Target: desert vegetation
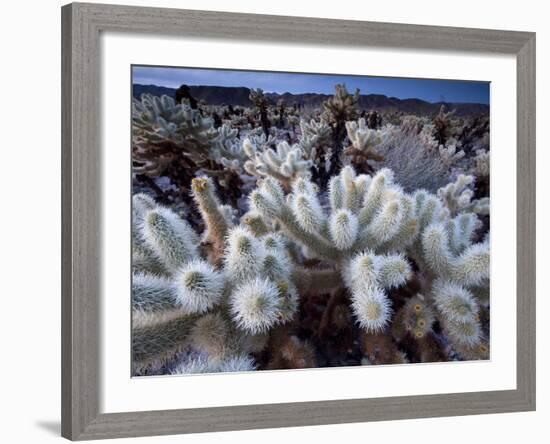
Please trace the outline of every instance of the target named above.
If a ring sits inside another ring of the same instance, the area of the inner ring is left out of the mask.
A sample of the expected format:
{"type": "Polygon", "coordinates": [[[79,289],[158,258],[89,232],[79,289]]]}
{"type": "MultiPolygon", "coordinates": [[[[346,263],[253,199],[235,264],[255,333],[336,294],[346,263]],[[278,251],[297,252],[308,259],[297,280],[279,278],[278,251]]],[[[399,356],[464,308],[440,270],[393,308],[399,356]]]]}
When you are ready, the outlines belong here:
{"type": "Polygon", "coordinates": [[[489,271],[490,267],[489,200],[489,118],[484,114],[458,116],[444,106],[432,114],[362,109],[358,104],[359,91],[350,94],[344,85],[336,85],[334,95],[315,108],[272,99],[261,90],[250,90],[250,106],[210,104],[193,96],[189,88],[179,88],[175,97],[143,93],[133,101],[132,119],[133,207],[132,350],[134,375],[176,374],[489,359],[489,271]]]}

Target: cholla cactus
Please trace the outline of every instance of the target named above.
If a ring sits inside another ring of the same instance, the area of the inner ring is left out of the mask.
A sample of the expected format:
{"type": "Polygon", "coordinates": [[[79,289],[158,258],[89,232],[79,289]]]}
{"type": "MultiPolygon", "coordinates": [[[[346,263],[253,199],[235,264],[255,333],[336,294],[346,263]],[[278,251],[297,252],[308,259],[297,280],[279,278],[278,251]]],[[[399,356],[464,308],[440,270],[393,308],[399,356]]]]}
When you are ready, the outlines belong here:
{"type": "Polygon", "coordinates": [[[199,314],[206,313],[216,305],[222,297],[225,284],[225,280],[224,275],[217,271],[208,263],[198,258],[187,263],[179,270],[175,274],[173,284],[175,288],[177,302],[186,312],[199,314]]]}
{"type": "MultiPolygon", "coordinates": [[[[243,165],[247,158],[237,137],[238,131],[227,125],[223,125],[216,129],[212,118],[203,116],[198,109],[193,109],[185,103],[177,103],[171,98],[167,96],[160,97],[144,94],[139,101],[133,100],[133,172],[155,178],[164,175],[168,176],[175,185],[183,189],[187,189],[191,177],[185,172],[200,169],[216,179],[221,186],[229,188],[241,185],[239,176],[243,171],[243,165]]],[[[149,184],[155,186],[150,180],[149,184]]]]}
{"type": "Polygon", "coordinates": [[[368,252],[359,254],[353,257],[344,271],[344,280],[352,292],[352,306],[360,326],[370,332],[378,332],[384,329],[389,322],[391,313],[390,302],[384,290],[399,287],[407,281],[411,273],[410,265],[402,255],[389,255],[379,256],[368,252]]]}
{"type": "Polygon", "coordinates": [[[311,161],[313,166],[312,173],[313,178],[321,187],[325,187],[330,177],[330,173],[334,164],[338,159],[333,159],[333,147],[332,128],[323,120],[318,120],[312,119],[308,122],[302,119],[300,122],[300,128],[301,136],[299,137],[298,144],[302,152],[304,158],[311,161]]]}
{"type": "Polygon", "coordinates": [[[237,137],[238,131],[227,124],[224,124],[217,129],[218,133],[218,137],[215,141],[210,151],[210,155],[213,160],[228,169],[238,174],[242,173],[242,168],[247,157],[242,148],[241,140],[237,137]]]}
{"type": "Polygon", "coordinates": [[[203,358],[198,358],[188,361],[179,363],[170,374],[176,375],[200,373],[236,372],[244,372],[254,370],[255,366],[253,359],[248,356],[249,355],[236,355],[220,360],[214,361],[203,358]]]}
{"type": "Polygon", "coordinates": [[[409,299],[397,314],[392,331],[395,338],[402,340],[408,333],[417,340],[421,340],[433,331],[432,328],[436,318],[435,313],[432,307],[425,296],[418,294],[409,299]]]}
{"type": "Polygon", "coordinates": [[[260,116],[260,120],[263,131],[266,136],[269,136],[269,130],[271,125],[270,120],[268,117],[268,112],[269,100],[265,96],[262,89],[259,88],[255,90],[251,90],[249,98],[254,105],[258,108],[260,116]]]}
{"type": "Polygon", "coordinates": [[[331,128],[325,121],[317,121],[313,118],[308,122],[302,119],[300,122],[301,136],[299,140],[299,145],[302,150],[304,158],[310,160],[319,168],[321,163],[322,158],[321,154],[331,145],[331,128]]]}
{"type": "Polygon", "coordinates": [[[132,113],[134,133],[133,144],[133,150],[134,172],[152,175],[161,175],[172,162],[183,162],[182,168],[186,167],[185,160],[191,160],[198,165],[206,161],[211,144],[215,141],[218,135],[214,128],[212,119],[202,117],[199,111],[191,108],[184,103],[178,104],[171,98],[167,96],[160,97],[144,94],[139,101],[134,99],[132,113]]]}
{"type": "Polygon", "coordinates": [[[331,127],[333,140],[332,147],[332,153],[331,166],[329,172],[331,175],[335,173],[340,165],[340,155],[343,143],[346,136],[346,122],[356,120],[358,115],[356,106],[359,99],[359,89],[356,90],[354,95],[349,94],[345,86],[338,83],[335,87],[335,95],[323,103],[323,118],[331,127]]]}
{"type": "Polygon", "coordinates": [[[246,370],[254,367],[252,358],[247,355],[258,348],[252,338],[276,326],[290,321],[297,308],[298,292],[291,278],[291,263],[283,239],[270,233],[258,239],[244,227],[234,225],[223,215],[224,207],[217,198],[212,181],[208,178],[198,178],[193,181],[193,194],[206,226],[200,245],[198,236],[190,226],[169,209],[158,206],[146,195],[138,194],[134,197],[134,239],[143,246],[136,252],[132,290],[133,319],[134,323],[133,338],[134,373],[139,374],[156,373],[179,359],[177,374],[184,368],[208,371],[246,370]],[[184,357],[187,350],[199,353],[199,361],[184,357]],[[152,262],[143,261],[143,250],[148,252],[152,262]],[[153,265],[163,270],[162,275],[152,266],[146,265],[153,265]],[[201,361],[205,366],[194,365],[201,361]]]}
{"type": "Polygon", "coordinates": [[[430,297],[433,293],[431,282],[436,278],[466,286],[482,287],[488,283],[489,257],[489,243],[472,244],[473,235],[480,225],[475,213],[466,212],[466,207],[460,207],[460,214],[453,218],[447,200],[423,191],[408,195],[395,183],[390,170],[382,170],[373,177],[356,174],[351,167],[347,167],[331,180],[329,190],[330,214],[325,214],[315,185],[304,179],[297,180],[286,199],[282,188],[273,179],[266,179],[259,188],[250,194],[251,207],[266,219],[274,219],[284,234],[302,246],[307,256],[315,257],[328,264],[341,264],[341,280],[351,293],[352,309],[359,325],[366,330],[373,333],[384,331],[390,322],[392,310],[387,291],[405,284],[413,274],[409,257],[422,265],[427,278],[424,292],[430,297]]]}
{"type": "Polygon", "coordinates": [[[483,340],[482,335],[479,316],[479,306],[473,294],[460,285],[453,282],[445,281],[436,281],[434,284],[434,300],[442,321],[444,330],[452,343],[456,345],[459,349],[471,349],[481,345],[483,340]]]}
{"type": "Polygon", "coordinates": [[[363,112],[362,115],[366,119],[367,127],[373,129],[377,129],[381,127],[383,121],[381,113],[375,110],[371,110],[367,112],[363,112]]]}
{"type": "Polygon", "coordinates": [[[366,162],[371,161],[383,161],[384,157],[380,155],[376,152],[375,148],[383,142],[383,132],[373,129],[367,127],[365,119],[361,118],[358,122],[352,121],[346,123],[346,128],[348,137],[351,142],[351,146],[347,148],[344,152],[353,158],[354,163],[358,163],[363,162],[369,171],[373,168],[366,162]]]}
{"type": "Polygon", "coordinates": [[[279,290],[275,283],[269,279],[253,278],[245,281],[236,288],[231,299],[231,307],[232,313],[236,321],[241,328],[253,334],[264,332],[271,327],[276,324],[280,316],[281,295],[279,290]]]}
{"type": "MultiPolygon", "coordinates": [[[[490,192],[490,151],[483,149],[479,149],[475,151],[476,155],[473,159],[473,166],[472,171],[476,178],[476,197],[484,198],[489,196],[490,192]]],[[[488,140],[484,143],[488,146],[488,140]]],[[[488,138],[488,133],[484,133],[488,138]]]]}
{"type": "Polygon", "coordinates": [[[323,104],[325,120],[332,124],[354,120],[357,115],[356,105],[359,99],[359,89],[356,90],[354,95],[349,94],[344,84],[337,84],[335,87],[335,94],[323,104]]]}
{"type": "Polygon", "coordinates": [[[481,178],[485,178],[489,176],[490,170],[490,153],[484,149],[476,150],[476,155],[474,158],[474,172],[477,177],[481,178]]]}
{"type": "MultiPolygon", "coordinates": [[[[203,177],[193,182],[195,198],[206,225],[202,246],[190,227],[167,209],[155,206],[146,196],[136,195],[135,202],[137,232],[165,271],[164,275],[153,276],[137,269],[133,284],[135,367],[136,371],[145,373],[179,360],[176,373],[222,369],[227,362],[250,362],[251,343],[249,338],[266,333],[292,320],[299,304],[300,294],[317,289],[346,289],[350,296],[350,307],[359,327],[368,333],[391,335],[392,316],[402,325],[405,333],[426,342],[436,316],[457,352],[470,356],[484,356],[479,350],[488,350],[477,315],[480,309],[473,292],[488,285],[489,243],[472,244],[472,237],[479,225],[473,213],[460,213],[453,219],[445,201],[424,191],[409,195],[394,183],[391,171],[385,169],[374,176],[357,175],[351,167],[347,167],[331,180],[329,191],[330,210],[327,215],[315,185],[307,179],[296,179],[288,195],[274,178],[265,178],[249,197],[256,217],[276,222],[266,224],[263,233],[255,232],[243,225],[236,225],[222,216],[222,205],[216,197],[212,181],[203,177]],[[413,260],[425,275],[422,292],[429,297],[416,296],[395,316],[391,292],[407,283],[413,276],[413,260]],[[291,257],[289,247],[292,243],[301,246],[303,256],[291,257]],[[320,260],[320,266],[310,269],[304,264],[309,256],[320,260]],[[185,350],[198,350],[199,358],[185,358],[185,350]],[[208,245],[218,245],[214,256],[208,245]],[[466,309],[471,318],[459,318],[466,309]],[[178,338],[170,343],[171,334],[178,338]],[[272,232],[274,225],[281,230],[272,232]]],[[[235,369],[250,369],[250,365],[235,365],[235,369]]],[[[396,340],[404,335],[395,333],[396,340]]]]}
{"type": "Polygon", "coordinates": [[[453,216],[459,213],[465,213],[470,212],[482,215],[489,215],[490,207],[490,198],[473,199],[474,191],[470,188],[474,185],[475,178],[471,176],[460,174],[455,181],[439,189],[437,194],[445,203],[450,212],[453,216]]]}
{"type": "Polygon", "coordinates": [[[262,177],[272,177],[277,179],[288,189],[297,178],[310,176],[311,172],[312,161],[304,159],[302,149],[297,145],[290,146],[287,142],[278,142],[276,150],[269,148],[260,149],[250,138],[243,141],[243,150],[250,159],[244,165],[245,170],[252,175],[262,177]]]}
{"type": "Polygon", "coordinates": [[[143,220],[140,233],[146,244],[155,254],[167,269],[174,271],[197,255],[198,247],[197,237],[188,223],[179,218],[176,214],[166,208],[158,207],[147,211],[143,216],[143,220]]]}
{"type": "Polygon", "coordinates": [[[470,245],[471,241],[467,238],[471,231],[470,225],[465,224],[467,228],[460,227],[460,223],[453,219],[449,227],[442,224],[432,224],[425,229],[422,238],[423,256],[428,265],[435,274],[451,281],[468,286],[481,286],[489,280],[489,268],[490,254],[488,242],[470,245]]]}
{"type": "MultiPolygon", "coordinates": [[[[440,320],[449,340],[458,352],[466,355],[486,356],[488,349],[484,344],[478,314],[479,302],[468,289],[477,290],[488,287],[490,272],[490,247],[488,238],[482,243],[473,243],[472,238],[479,225],[476,215],[472,213],[461,213],[452,219],[434,220],[424,228],[421,238],[421,259],[426,265],[426,272],[430,280],[434,279],[431,293],[440,316],[440,320]]],[[[425,202],[424,209],[429,204],[425,202]]]]}
{"type": "Polygon", "coordinates": [[[450,167],[461,159],[465,156],[465,152],[462,150],[458,150],[460,144],[454,139],[449,139],[445,145],[439,145],[439,153],[441,157],[442,162],[448,167],[450,167]]]}
{"type": "Polygon", "coordinates": [[[434,130],[433,134],[435,138],[440,145],[445,145],[448,139],[453,136],[451,118],[454,114],[454,111],[446,112],[445,109],[445,105],[442,105],[438,113],[433,120],[434,130]]]}
{"type": "Polygon", "coordinates": [[[330,195],[331,213],[328,217],[322,209],[315,187],[311,182],[301,179],[295,183],[292,191],[286,200],[281,188],[272,180],[266,180],[259,189],[251,193],[251,205],[266,218],[275,218],[285,234],[303,246],[309,254],[328,262],[349,263],[342,271],[342,278],[352,293],[352,307],[360,325],[365,328],[374,331],[384,328],[390,317],[389,301],[383,289],[396,287],[404,283],[410,273],[410,266],[402,255],[378,256],[371,252],[365,256],[363,252],[370,248],[383,252],[395,250],[413,242],[417,234],[415,221],[412,216],[412,204],[403,194],[402,190],[391,182],[391,172],[383,171],[373,178],[365,175],[357,175],[351,167],[347,167],[330,182],[330,195]],[[368,260],[372,263],[369,270],[367,264],[368,260]]]}
{"type": "Polygon", "coordinates": [[[401,122],[400,127],[402,131],[408,133],[419,134],[428,123],[429,125],[429,121],[427,118],[423,118],[415,115],[407,115],[402,118],[401,122]]]}

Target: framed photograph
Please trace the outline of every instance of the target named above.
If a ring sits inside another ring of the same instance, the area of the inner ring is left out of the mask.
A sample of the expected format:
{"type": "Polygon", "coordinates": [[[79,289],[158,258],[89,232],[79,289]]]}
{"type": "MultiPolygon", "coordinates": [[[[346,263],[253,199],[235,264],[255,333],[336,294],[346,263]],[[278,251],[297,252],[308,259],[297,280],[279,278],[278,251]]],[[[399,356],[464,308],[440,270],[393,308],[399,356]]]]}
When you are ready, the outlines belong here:
{"type": "Polygon", "coordinates": [[[62,7],[63,147],[62,435],[76,440],[535,410],[535,33],[77,3],[62,7]]]}

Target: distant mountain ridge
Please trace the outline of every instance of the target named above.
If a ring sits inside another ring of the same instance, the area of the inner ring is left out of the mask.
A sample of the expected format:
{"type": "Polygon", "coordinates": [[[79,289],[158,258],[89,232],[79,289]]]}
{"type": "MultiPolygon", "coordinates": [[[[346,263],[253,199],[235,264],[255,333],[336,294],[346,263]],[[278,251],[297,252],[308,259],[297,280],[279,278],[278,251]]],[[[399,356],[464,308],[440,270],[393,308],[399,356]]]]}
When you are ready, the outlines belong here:
{"type": "MultiPolygon", "coordinates": [[[[429,116],[437,113],[443,104],[447,110],[455,110],[455,115],[460,116],[489,115],[489,105],[477,103],[463,103],[441,102],[433,103],[418,99],[401,99],[378,94],[360,95],[358,105],[360,109],[383,111],[400,111],[404,113],[429,116]]],[[[211,105],[218,105],[227,104],[242,106],[252,106],[249,97],[250,89],[245,87],[200,86],[189,86],[191,95],[198,100],[202,100],[211,105]]],[[[330,94],[310,93],[292,94],[287,92],[282,94],[276,93],[265,93],[274,104],[281,100],[289,107],[294,104],[317,107],[331,96],[330,94]]],[[[164,94],[174,98],[176,89],[154,85],[133,84],[133,96],[138,99],[142,93],[148,93],[159,96],[164,94]]]]}

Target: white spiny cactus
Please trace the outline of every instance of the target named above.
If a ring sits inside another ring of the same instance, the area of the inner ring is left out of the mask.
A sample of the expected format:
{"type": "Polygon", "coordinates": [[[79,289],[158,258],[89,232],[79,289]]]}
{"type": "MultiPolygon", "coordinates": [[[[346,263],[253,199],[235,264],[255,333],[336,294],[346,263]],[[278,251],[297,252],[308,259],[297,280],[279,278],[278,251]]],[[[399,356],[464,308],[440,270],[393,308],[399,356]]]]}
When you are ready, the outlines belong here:
{"type": "Polygon", "coordinates": [[[249,159],[244,165],[245,170],[250,174],[261,177],[269,176],[279,180],[288,186],[296,179],[302,177],[309,177],[312,165],[312,161],[304,158],[302,149],[297,145],[291,146],[285,141],[278,143],[276,149],[266,147],[260,148],[250,139],[243,140],[243,149],[249,159]]]}
{"type": "Polygon", "coordinates": [[[309,122],[305,120],[301,120],[300,123],[301,136],[299,140],[299,145],[305,159],[310,160],[318,167],[319,163],[320,159],[318,155],[320,149],[322,149],[330,145],[331,141],[331,135],[332,131],[329,125],[323,121],[317,121],[312,118],[309,122]]]}
{"type": "Polygon", "coordinates": [[[292,267],[291,262],[288,255],[284,249],[273,248],[266,251],[263,260],[263,265],[262,270],[265,275],[271,279],[289,280],[291,275],[292,267]]]}
{"type": "Polygon", "coordinates": [[[367,331],[375,333],[380,332],[389,324],[391,315],[391,309],[389,300],[381,288],[375,286],[371,287],[366,287],[352,293],[352,307],[358,322],[361,327],[367,331]]]}
{"type": "Polygon", "coordinates": [[[220,312],[210,312],[199,318],[195,323],[191,331],[189,339],[193,346],[213,359],[219,359],[227,353],[230,346],[228,339],[230,336],[230,326],[220,312]]]}
{"type": "Polygon", "coordinates": [[[449,235],[444,225],[440,224],[432,224],[426,228],[422,236],[422,240],[423,256],[429,266],[437,275],[455,282],[459,284],[469,286],[482,285],[489,279],[490,267],[490,249],[489,242],[485,242],[471,245],[463,249],[462,253],[458,254],[453,253],[449,235]]]}
{"type": "Polygon", "coordinates": [[[450,183],[444,187],[440,188],[437,192],[438,197],[446,204],[452,215],[462,212],[474,212],[480,214],[489,214],[490,203],[489,198],[485,198],[477,200],[472,200],[474,193],[471,188],[473,185],[475,180],[474,176],[464,175],[460,174],[457,178],[455,182],[450,183]]]}
{"type": "MultiPolygon", "coordinates": [[[[198,179],[193,185],[193,192],[206,223],[207,238],[216,237],[223,236],[225,270],[220,270],[202,258],[198,237],[189,225],[169,209],[154,205],[146,196],[136,195],[134,209],[134,243],[143,243],[165,268],[162,276],[154,275],[156,268],[146,268],[141,260],[134,263],[135,272],[132,283],[134,371],[139,374],[158,370],[186,347],[192,347],[208,355],[208,369],[216,363],[217,368],[251,369],[255,365],[246,355],[249,341],[238,340],[239,317],[232,318],[228,307],[224,302],[230,291],[234,290],[230,300],[237,306],[244,307],[247,294],[241,295],[235,288],[251,288],[253,280],[261,276],[277,295],[276,323],[288,322],[297,308],[298,294],[291,281],[291,262],[282,237],[275,233],[260,239],[241,226],[231,228],[226,219],[223,231],[219,229],[220,220],[207,221],[223,213],[223,207],[213,193],[210,180],[198,179]],[[219,310],[235,323],[233,328],[219,329],[227,323],[214,310],[219,310]]],[[[256,324],[250,310],[248,321],[242,325],[250,335],[252,331],[264,331],[273,324],[266,321],[266,315],[259,315],[256,324]]],[[[142,257],[142,249],[134,249],[134,259],[142,257]]],[[[189,361],[192,369],[199,369],[189,361]]],[[[270,189],[276,194],[276,185],[270,189]]]]}
{"type": "Polygon", "coordinates": [[[350,121],[346,122],[346,128],[348,137],[350,140],[354,149],[360,152],[367,154],[372,152],[376,146],[378,146],[383,140],[382,132],[377,130],[367,128],[365,119],[361,118],[358,122],[354,121],[350,121]]]}
{"type": "MultiPolygon", "coordinates": [[[[201,240],[190,225],[169,209],[157,205],[148,195],[138,194],[133,199],[133,248],[134,256],[133,299],[134,332],[133,339],[134,365],[135,372],[170,371],[177,373],[231,371],[246,371],[256,368],[250,354],[263,348],[271,331],[295,320],[301,298],[312,291],[343,291],[348,295],[350,314],[367,334],[379,335],[390,334],[390,325],[398,315],[393,316],[394,292],[415,276],[420,283],[423,296],[408,297],[405,307],[397,307],[406,313],[405,331],[422,341],[431,333],[434,319],[438,319],[452,347],[465,356],[476,351],[485,340],[479,319],[481,307],[479,296],[488,289],[490,257],[489,237],[476,244],[482,225],[472,206],[472,179],[463,175],[435,195],[425,190],[408,193],[396,183],[391,170],[382,169],[373,176],[357,173],[349,165],[329,180],[328,193],[322,190],[305,175],[263,175],[249,195],[250,210],[237,222],[234,211],[219,200],[212,180],[205,176],[192,180],[193,197],[204,222],[201,240]],[[261,336],[260,346],[252,346],[253,339],[261,336]]],[[[276,163],[266,147],[262,152],[267,162],[276,163]]]]}
{"type": "Polygon", "coordinates": [[[208,263],[202,260],[193,260],[185,265],[175,273],[174,283],[176,291],[176,297],[179,304],[189,313],[205,313],[217,304],[220,300],[223,293],[225,282],[225,278],[223,274],[217,271],[208,263]]]}
{"type": "Polygon", "coordinates": [[[479,307],[472,293],[461,286],[454,283],[439,280],[434,283],[434,287],[433,291],[435,304],[442,317],[443,327],[452,342],[459,347],[473,347],[480,344],[482,340],[481,329],[479,318],[479,307]]]}
{"type": "Polygon", "coordinates": [[[191,328],[196,320],[196,316],[190,315],[181,314],[172,316],[160,316],[156,319],[158,322],[147,323],[142,326],[140,316],[133,316],[132,341],[132,366],[134,373],[139,375],[146,374],[150,371],[158,371],[172,360],[175,355],[185,349],[191,328]]]}
{"type": "Polygon", "coordinates": [[[319,233],[326,223],[326,218],[316,195],[308,193],[299,192],[292,195],[291,204],[293,214],[296,220],[302,229],[308,233],[312,234],[319,233]]]}
{"type": "Polygon", "coordinates": [[[215,161],[221,164],[226,168],[239,174],[243,172],[243,168],[244,164],[247,159],[247,156],[243,149],[241,142],[237,136],[238,130],[231,127],[230,125],[225,124],[217,129],[218,136],[212,144],[212,148],[210,151],[210,157],[215,161]]]}
{"type": "Polygon", "coordinates": [[[222,360],[213,360],[206,357],[201,357],[180,362],[171,372],[172,375],[180,375],[202,373],[236,372],[245,372],[255,370],[254,360],[247,355],[241,354],[237,354],[235,355],[231,355],[222,360]]]}
{"type": "Polygon", "coordinates": [[[353,213],[346,209],[340,209],[333,213],[330,220],[330,234],[332,240],[338,249],[342,250],[346,250],[352,247],[356,240],[358,233],[358,219],[353,213]]]}
{"type": "Polygon", "coordinates": [[[138,193],[133,195],[132,202],[134,213],[134,217],[138,217],[141,220],[143,216],[147,211],[152,209],[157,206],[153,198],[146,194],[142,193],[138,193]]]}
{"type": "Polygon", "coordinates": [[[171,281],[168,278],[140,273],[133,275],[132,281],[133,309],[138,311],[149,312],[157,312],[174,309],[177,305],[176,293],[171,281]]]}
{"type": "Polygon", "coordinates": [[[489,276],[489,242],[472,244],[476,230],[481,226],[477,216],[463,208],[453,219],[451,211],[457,208],[444,199],[445,193],[437,196],[421,190],[409,195],[393,182],[391,171],[382,170],[371,179],[355,175],[351,168],[345,167],[339,175],[332,178],[329,185],[330,214],[328,218],[328,230],[324,228],[327,217],[315,197],[315,187],[302,180],[296,184],[285,203],[281,203],[280,187],[276,204],[270,192],[261,188],[251,196],[251,202],[258,212],[267,218],[275,218],[283,232],[323,260],[336,261],[348,260],[342,278],[351,292],[353,311],[361,326],[371,332],[381,331],[388,324],[391,311],[391,302],[385,291],[405,284],[412,274],[411,266],[405,254],[409,252],[416,259],[425,261],[428,271],[441,278],[460,285],[481,287],[487,284],[489,276]]]}
{"type": "Polygon", "coordinates": [[[441,160],[447,167],[451,167],[454,164],[460,160],[465,157],[465,152],[459,148],[459,143],[454,139],[449,139],[445,145],[439,145],[439,152],[441,160]]]}
{"type": "Polygon", "coordinates": [[[213,362],[209,361],[207,357],[200,357],[192,359],[181,361],[170,373],[173,375],[183,375],[187,374],[208,373],[215,373],[219,371],[219,365],[217,362],[213,362]]]}
{"type": "Polygon", "coordinates": [[[410,264],[403,254],[387,254],[378,258],[377,277],[379,284],[384,288],[388,289],[397,288],[404,284],[410,277],[412,273],[410,264]]]}
{"type": "Polygon", "coordinates": [[[477,293],[488,286],[490,274],[490,246],[488,237],[482,243],[473,243],[476,231],[481,225],[476,213],[466,212],[466,208],[471,208],[469,204],[472,195],[468,192],[464,193],[464,187],[472,182],[468,176],[459,176],[457,182],[449,184],[439,195],[444,206],[439,205],[431,198],[418,193],[416,197],[417,207],[423,227],[417,251],[417,259],[424,261],[426,266],[425,274],[432,273],[435,279],[431,291],[435,305],[438,310],[443,328],[449,340],[457,350],[467,356],[479,347],[485,350],[478,315],[479,303],[469,288],[475,289],[477,293]],[[457,215],[451,219],[451,211],[457,215]]]}
{"type": "Polygon", "coordinates": [[[438,310],[449,320],[453,322],[466,322],[475,321],[479,311],[476,301],[472,293],[456,283],[446,281],[436,280],[433,287],[434,301],[438,310]]]}
{"type": "Polygon", "coordinates": [[[280,309],[281,297],[280,292],[276,284],[268,279],[254,278],[237,287],[233,292],[230,299],[231,311],[239,327],[250,333],[255,334],[264,332],[269,328],[276,324],[280,318],[280,309]]]}
{"type": "Polygon", "coordinates": [[[198,253],[198,240],[197,236],[188,223],[183,220],[170,210],[166,208],[159,207],[154,209],[147,211],[143,217],[143,224],[141,232],[146,242],[170,270],[175,270],[190,260],[196,257],[198,253]]]}
{"type": "Polygon", "coordinates": [[[224,259],[226,273],[230,275],[235,282],[241,282],[246,281],[256,276],[261,272],[264,262],[265,250],[258,239],[247,229],[239,226],[230,230],[227,239],[227,246],[224,259]]]}
{"type": "Polygon", "coordinates": [[[354,289],[360,289],[364,287],[373,287],[378,285],[377,277],[378,265],[378,256],[371,252],[363,252],[358,254],[351,259],[343,270],[343,277],[347,287],[354,289]]]}
{"type": "Polygon", "coordinates": [[[219,370],[221,372],[245,372],[254,370],[256,366],[253,359],[249,356],[244,354],[237,355],[233,355],[225,359],[220,363],[219,370]]]}
{"type": "Polygon", "coordinates": [[[372,220],[368,230],[368,234],[370,237],[372,242],[378,245],[388,241],[396,235],[401,225],[404,215],[404,211],[400,197],[397,193],[394,198],[392,197],[386,200],[372,220]]]}
{"type": "Polygon", "coordinates": [[[352,258],[344,269],[343,274],[344,281],[352,293],[352,307],[360,325],[368,331],[375,332],[382,330],[388,323],[391,315],[391,304],[385,290],[403,285],[408,279],[411,273],[410,265],[402,255],[390,255],[378,256],[371,252],[366,252],[359,254],[352,258]]]}
{"type": "Polygon", "coordinates": [[[142,193],[139,193],[133,196],[132,211],[133,222],[132,225],[132,243],[133,265],[135,271],[142,271],[159,275],[166,275],[168,272],[163,262],[154,250],[152,246],[147,242],[143,234],[142,229],[144,222],[144,216],[150,210],[155,208],[156,204],[150,196],[142,193]]]}
{"type": "Polygon", "coordinates": [[[283,232],[323,259],[335,260],[341,259],[343,250],[351,252],[380,247],[384,251],[395,250],[412,243],[417,234],[417,222],[411,199],[397,186],[392,183],[391,171],[385,170],[378,172],[374,178],[364,175],[356,175],[351,167],[345,167],[338,176],[333,177],[329,185],[329,195],[331,214],[327,217],[320,203],[316,187],[305,179],[298,180],[285,202],[281,195],[282,190],[279,186],[274,193],[263,184],[250,195],[251,206],[266,219],[277,219],[283,232]]]}
{"type": "Polygon", "coordinates": [[[207,161],[210,155],[209,150],[215,144],[219,137],[211,118],[202,116],[198,110],[192,109],[185,103],[178,104],[171,97],[165,96],[160,97],[144,94],[140,100],[134,100],[132,112],[133,126],[135,134],[133,148],[134,172],[156,175],[162,174],[170,162],[178,156],[191,157],[196,164],[201,165],[207,161]],[[167,153],[166,142],[171,144],[172,149],[167,153]]]}
{"type": "Polygon", "coordinates": [[[490,173],[490,153],[484,149],[476,149],[476,155],[474,159],[474,172],[477,177],[488,177],[490,173]]]}
{"type": "Polygon", "coordinates": [[[193,196],[205,223],[206,229],[203,236],[203,240],[211,243],[219,250],[223,249],[223,242],[228,230],[232,225],[232,213],[227,206],[222,205],[218,199],[215,191],[215,187],[212,180],[208,177],[201,177],[192,179],[192,186],[193,196]]]}
{"type": "Polygon", "coordinates": [[[384,192],[393,182],[393,173],[387,169],[382,169],[374,176],[369,185],[364,196],[363,205],[359,213],[359,220],[361,225],[365,224],[369,224],[379,209],[384,197],[384,192]]]}

